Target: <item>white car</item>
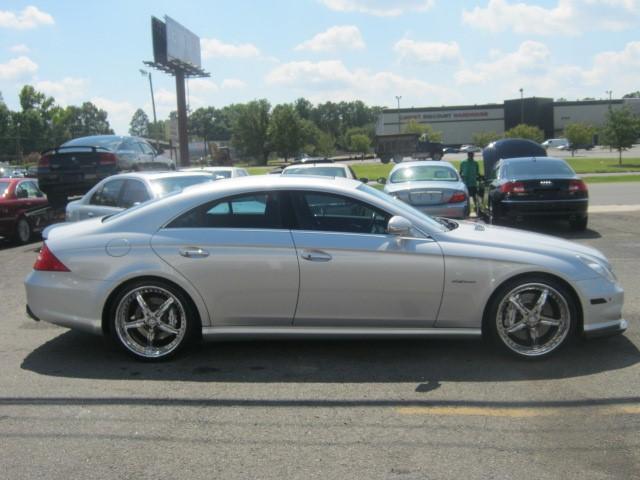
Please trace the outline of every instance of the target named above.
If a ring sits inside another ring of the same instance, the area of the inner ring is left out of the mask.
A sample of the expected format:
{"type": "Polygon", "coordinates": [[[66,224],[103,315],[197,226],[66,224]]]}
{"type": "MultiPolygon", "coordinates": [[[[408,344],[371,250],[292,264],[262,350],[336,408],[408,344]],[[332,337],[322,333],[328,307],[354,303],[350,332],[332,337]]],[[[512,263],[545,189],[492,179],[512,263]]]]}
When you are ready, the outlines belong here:
{"type": "Polygon", "coordinates": [[[67,222],[73,222],[117,213],[123,210],[155,198],[159,198],[194,184],[213,181],[214,179],[210,173],[200,172],[137,172],[110,176],[97,184],[79,200],[69,202],[66,207],[65,217],[67,222]]]}
{"type": "Polygon", "coordinates": [[[179,171],[194,172],[205,172],[211,174],[215,180],[233,178],[248,176],[249,175],[248,171],[244,168],[239,167],[223,166],[212,166],[210,167],[193,167],[182,169],[179,171]]]}
{"type": "MultiPolygon", "coordinates": [[[[311,163],[293,164],[286,167],[282,170],[282,175],[306,175],[332,177],[336,177],[352,179],[358,179],[357,175],[349,165],[327,161],[320,161],[316,163],[311,163]]],[[[365,183],[369,180],[367,179],[359,179],[365,183]]]]}
{"type": "Polygon", "coordinates": [[[479,153],[483,150],[481,148],[475,145],[462,145],[459,150],[460,153],[470,153],[468,152],[475,153],[479,153]]]}
{"type": "Polygon", "coordinates": [[[351,179],[263,175],[199,185],[107,218],[62,225],[49,230],[33,270],[25,280],[28,314],[37,319],[97,334],[110,335],[123,350],[142,360],[166,359],[197,339],[272,338],[488,337],[504,349],[523,358],[549,356],[576,335],[590,337],[622,333],[628,326],[622,314],[624,292],[604,255],[596,249],[556,238],[517,230],[442,219],[438,221],[372,187],[351,179]]]}
{"type": "Polygon", "coordinates": [[[570,143],[568,139],[564,138],[555,138],[553,139],[548,139],[544,141],[541,145],[546,149],[551,148],[555,148],[563,150],[568,150],[570,147],[570,143]]]}

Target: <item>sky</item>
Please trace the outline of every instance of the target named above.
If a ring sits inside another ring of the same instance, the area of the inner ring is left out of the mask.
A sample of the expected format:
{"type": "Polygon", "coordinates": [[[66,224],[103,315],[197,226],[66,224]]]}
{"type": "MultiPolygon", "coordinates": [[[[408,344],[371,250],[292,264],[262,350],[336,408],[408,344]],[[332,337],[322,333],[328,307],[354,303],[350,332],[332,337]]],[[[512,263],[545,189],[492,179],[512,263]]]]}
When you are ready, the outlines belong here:
{"type": "MultiPolygon", "coordinates": [[[[202,67],[212,75],[206,79],[191,79],[188,84],[190,110],[205,106],[219,107],[265,97],[274,105],[305,97],[313,102],[361,100],[368,104],[396,108],[399,95],[401,108],[496,103],[520,96],[520,87],[526,96],[578,99],[586,97],[607,98],[609,89],[615,98],[640,89],[640,0],[234,0],[191,1],[139,0],[101,2],[64,0],[27,2],[4,0],[0,5],[0,91],[7,106],[18,110],[18,92],[25,83],[54,97],[59,105],[80,104],[88,99],[107,111],[115,133],[126,134],[133,111],[141,107],[152,117],[148,79],[139,72],[143,61],[152,59],[150,16],[171,17],[201,37],[202,67]]],[[[154,70],[152,74],[159,120],[176,108],[174,78],[154,70]]]]}

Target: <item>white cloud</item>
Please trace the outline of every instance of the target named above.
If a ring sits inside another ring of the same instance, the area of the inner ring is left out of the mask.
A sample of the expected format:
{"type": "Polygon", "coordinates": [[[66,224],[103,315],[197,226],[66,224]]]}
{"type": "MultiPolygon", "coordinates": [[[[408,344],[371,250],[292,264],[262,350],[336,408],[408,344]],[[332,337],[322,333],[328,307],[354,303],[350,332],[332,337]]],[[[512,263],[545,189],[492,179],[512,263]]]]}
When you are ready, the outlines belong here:
{"type": "Polygon", "coordinates": [[[19,44],[8,47],[8,50],[13,53],[21,54],[25,54],[29,52],[31,50],[30,49],[27,45],[23,44],[19,44]]]}
{"type": "Polygon", "coordinates": [[[556,5],[549,8],[522,2],[516,2],[508,0],[489,0],[485,7],[477,6],[471,10],[463,10],[462,15],[463,22],[474,28],[497,32],[509,30],[519,34],[534,35],[577,35],[583,31],[600,30],[611,30],[616,31],[631,27],[640,20],[640,0],[558,0],[556,5]]]}
{"type": "Polygon", "coordinates": [[[126,101],[119,101],[113,100],[103,97],[91,97],[91,102],[101,109],[107,111],[108,115],[108,120],[112,128],[116,134],[120,134],[127,135],[131,118],[136,109],[132,104],[126,101]]]}
{"type": "Polygon", "coordinates": [[[30,29],[35,28],[40,25],[51,25],[55,23],[53,17],[49,14],[40,10],[34,6],[28,6],[18,13],[10,11],[4,11],[0,10],[0,28],[23,29],[30,29]]]}
{"type": "Polygon", "coordinates": [[[228,78],[229,79],[224,79],[221,85],[223,89],[239,89],[244,88],[248,85],[242,80],[238,79],[228,78]]]}
{"type": "Polygon", "coordinates": [[[354,50],[366,48],[363,40],[359,29],[355,26],[334,26],[316,35],[311,39],[302,43],[294,48],[298,51],[307,50],[315,52],[324,52],[342,50],[354,50]]]}
{"type": "Polygon", "coordinates": [[[226,44],[215,38],[203,38],[201,41],[202,58],[218,58],[222,57],[227,58],[245,58],[258,57],[260,53],[259,49],[254,45],[249,43],[239,44],[226,44]]]}
{"type": "Polygon", "coordinates": [[[429,10],[435,4],[435,0],[397,0],[393,1],[385,0],[318,0],[323,4],[332,10],[343,12],[355,12],[385,17],[399,16],[412,11],[417,12],[423,12],[429,10]]]}
{"type": "Polygon", "coordinates": [[[418,62],[430,64],[437,63],[443,63],[459,61],[461,58],[460,46],[455,42],[443,43],[445,42],[420,42],[404,38],[395,43],[394,47],[394,51],[398,54],[401,59],[409,59],[413,62],[418,62]]]}
{"type": "Polygon", "coordinates": [[[29,58],[25,56],[21,56],[16,58],[12,59],[5,63],[0,64],[0,80],[8,80],[20,78],[37,73],[38,65],[29,58]]]}
{"type": "Polygon", "coordinates": [[[431,84],[422,80],[404,77],[392,72],[372,72],[363,69],[351,70],[338,60],[316,62],[304,61],[292,62],[277,66],[266,76],[266,84],[289,88],[297,94],[302,94],[313,101],[360,99],[368,103],[390,104],[395,95],[402,95],[405,102],[440,104],[452,101],[459,101],[459,95],[452,89],[431,84]]]}
{"type": "Polygon", "coordinates": [[[188,84],[189,94],[196,94],[194,95],[202,94],[206,94],[216,92],[220,89],[212,80],[205,78],[197,78],[188,80],[188,84]]]}
{"type": "Polygon", "coordinates": [[[174,111],[177,107],[176,95],[174,91],[167,90],[167,89],[162,88],[155,91],[155,99],[156,105],[163,106],[170,106],[174,111]]]}
{"type": "Polygon", "coordinates": [[[82,101],[86,99],[86,89],[88,85],[88,81],[83,78],[66,77],[59,81],[42,80],[35,83],[34,88],[47,94],[54,97],[57,103],[64,105],[68,105],[73,103],[76,101],[82,101]]]}

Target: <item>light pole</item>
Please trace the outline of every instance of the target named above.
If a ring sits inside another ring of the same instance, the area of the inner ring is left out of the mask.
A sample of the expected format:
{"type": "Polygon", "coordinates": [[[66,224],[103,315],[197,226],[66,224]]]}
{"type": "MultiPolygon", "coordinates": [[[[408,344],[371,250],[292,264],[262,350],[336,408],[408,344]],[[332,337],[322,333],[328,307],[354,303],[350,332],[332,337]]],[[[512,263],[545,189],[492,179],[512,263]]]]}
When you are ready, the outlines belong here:
{"type": "Polygon", "coordinates": [[[148,77],[150,88],[152,104],[154,124],[154,130],[156,134],[156,150],[158,147],[159,141],[157,137],[157,120],[155,103],[153,87],[152,81],[152,77],[151,73],[146,71],[147,70],[139,69],[141,75],[148,77]]]}
{"type": "MultiPolygon", "coordinates": [[[[607,93],[609,97],[608,109],[611,114],[612,106],[612,90],[608,90],[604,92],[607,93]]],[[[612,147],[610,145],[610,152],[612,151],[612,147]]]]}
{"type": "Polygon", "coordinates": [[[400,101],[402,97],[403,96],[395,96],[396,100],[397,100],[398,118],[398,133],[401,133],[401,128],[400,111],[399,113],[400,105],[400,101]]]}
{"type": "Polygon", "coordinates": [[[524,103],[523,92],[523,88],[520,88],[519,90],[521,98],[521,122],[519,123],[524,124],[524,103]]]}

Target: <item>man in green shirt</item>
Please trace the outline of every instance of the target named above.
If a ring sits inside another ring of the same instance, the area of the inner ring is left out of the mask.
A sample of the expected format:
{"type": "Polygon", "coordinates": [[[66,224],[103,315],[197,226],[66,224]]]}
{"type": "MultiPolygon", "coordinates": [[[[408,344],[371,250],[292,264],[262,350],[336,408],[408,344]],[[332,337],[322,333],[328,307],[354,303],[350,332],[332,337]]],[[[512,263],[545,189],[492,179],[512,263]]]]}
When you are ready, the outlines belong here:
{"type": "Polygon", "coordinates": [[[460,175],[469,192],[469,199],[473,198],[474,206],[477,213],[478,209],[477,190],[478,185],[479,169],[479,164],[475,161],[473,152],[468,152],[467,159],[462,161],[460,165],[460,175]]]}

